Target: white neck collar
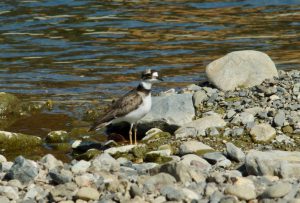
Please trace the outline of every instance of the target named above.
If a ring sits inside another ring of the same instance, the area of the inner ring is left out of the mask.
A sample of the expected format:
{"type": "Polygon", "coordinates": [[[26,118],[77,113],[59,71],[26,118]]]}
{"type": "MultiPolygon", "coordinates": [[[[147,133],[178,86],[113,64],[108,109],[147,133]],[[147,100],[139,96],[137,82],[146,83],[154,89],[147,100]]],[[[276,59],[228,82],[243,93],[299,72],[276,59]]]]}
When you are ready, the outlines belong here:
{"type": "Polygon", "coordinates": [[[152,84],[153,83],[142,81],[141,84],[142,85],[144,89],[149,90],[151,90],[152,84]]]}

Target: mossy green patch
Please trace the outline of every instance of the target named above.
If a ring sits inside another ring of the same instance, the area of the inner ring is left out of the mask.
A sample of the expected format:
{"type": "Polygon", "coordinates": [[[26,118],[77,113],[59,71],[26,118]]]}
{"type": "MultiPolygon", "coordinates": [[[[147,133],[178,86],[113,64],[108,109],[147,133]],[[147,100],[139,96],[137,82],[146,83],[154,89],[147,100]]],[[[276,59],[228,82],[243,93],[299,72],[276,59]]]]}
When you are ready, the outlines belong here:
{"type": "Polygon", "coordinates": [[[234,102],[239,101],[242,99],[239,97],[228,97],[230,98],[225,98],[225,101],[228,102],[234,102]]]}
{"type": "Polygon", "coordinates": [[[46,137],[46,142],[49,143],[62,143],[67,142],[67,141],[69,137],[68,133],[65,131],[53,131],[49,133],[48,134],[46,137]]]}
{"type": "Polygon", "coordinates": [[[85,160],[87,161],[92,159],[97,156],[101,154],[102,152],[96,149],[89,149],[89,150],[82,154],[77,155],[74,157],[78,160],[85,160]]]}
{"type": "Polygon", "coordinates": [[[283,132],[288,134],[292,134],[294,130],[293,129],[292,127],[288,125],[289,126],[284,126],[282,129],[283,132]]]}
{"type": "Polygon", "coordinates": [[[162,164],[173,160],[171,159],[173,158],[169,157],[161,156],[160,154],[152,153],[150,154],[146,154],[144,161],[149,162],[154,162],[160,164],[162,164]]]}

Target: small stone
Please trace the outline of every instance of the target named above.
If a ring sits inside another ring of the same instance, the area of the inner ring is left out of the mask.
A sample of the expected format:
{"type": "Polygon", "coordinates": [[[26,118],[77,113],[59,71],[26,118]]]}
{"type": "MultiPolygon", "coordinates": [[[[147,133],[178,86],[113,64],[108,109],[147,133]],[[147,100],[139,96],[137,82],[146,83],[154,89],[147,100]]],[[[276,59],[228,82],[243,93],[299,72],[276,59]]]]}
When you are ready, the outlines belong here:
{"type": "Polygon", "coordinates": [[[271,140],[275,137],[276,133],[275,129],[270,126],[269,124],[265,123],[264,124],[260,124],[256,125],[251,129],[250,134],[251,134],[254,141],[259,142],[267,142],[271,140]]]}
{"type": "Polygon", "coordinates": [[[52,181],[57,184],[63,184],[69,182],[71,182],[73,174],[71,173],[73,172],[63,169],[59,172],[58,170],[53,170],[49,172],[49,175],[52,181]]]}
{"type": "Polygon", "coordinates": [[[104,152],[108,154],[113,155],[117,153],[127,153],[133,149],[133,148],[137,146],[135,145],[125,145],[123,146],[117,147],[113,147],[105,150],[104,152]]]}
{"type": "Polygon", "coordinates": [[[53,155],[49,154],[45,155],[41,160],[41,161],[45,167],[49,170],[51,170],[57,167],[62,167],[63,165],[62,161],[56,159],[53,155]]]}
{"type": "Polygon", "coordinates": [[[73,173],[77,174],[78,173],[85,173],[90,166],[92,164],[89,162],[84,160],[80,160],[80,161],[73,165],[71,169],[73,173]]]}
{"type": "Polygon", "coordinates": [[[284,126],[282,129],[282,132],[285,133],[292,134],[294,130],[293,129],[289,124],[288,126],[284,126]]]}
{"type": "Polygon", "coordinates": [[[18,179],[21,183],[26,184],[33,180],[38,174],[38,168],[34,165],[32,161],[28,160],[21,156],[18,156],[15,160],[13,165],[10,169],[6,175],[8,178],[9,179],[18,179]]]}
{"type": "Polygon", "coordinates": [[[24,186],[22,184],[19,180],[15,179],[8,181],[7,185],[10,186],[15,187],[19,189],[23,189],[24,186]]]}
{"type": "Polygon", "coordinates": [[[281,127],[284,125],[285,119],[285,112],[283,110],[279,110],[275,116],[274,118],[274,122],[276,126],[281,127]]]}
{"type": "Polygon", "coordinates": [[[226,116],[228,119],[232,118],[236,113],[236,111],[232,109],[231,109],[227,112],[226,116]]]}
{"type": "Polygon", "coordinates": [[[192,96],[194,106],[197,108],[201,106],[202,106],[203,102],[206,101],[207,101],[208,97],[204,91],[201,90],[196,92],[193,94],[193,98],[192,96]]]}
{"type": "Polygon", "coordinates": [[[230,194],[238,197],[239,199],[244,200],[248,200],[255,199],[256,197],[255,187],[254,183],[250,180],[246,178],[240,177],[238,177],[236,182],[232,185],[229,185],[226,187],[224,192],[227,194],[230,194]]]}
{"type": "Polygon", "coordinates": [[[245,125],[246,124],[252,122],[254,122],[254,116],[251,114],[246,112],[242,112],[240,115],[241,123],[245,125]]]}
{"type": "Polygon", "coordinates": [[[94,170],[99,171],[103,170],[104,171],[109,171],[114,172],[119,170],[120,168],[120,164],[112,157],[107,153],[104,153],[96,157],[92,160],[92,166],[94,170]]]}
{"type": "Polygon", "coordinates": [[[160,191],[161,194],[165,196],[167,200],[172,201],[179,201],[183,200],[184,196],[184,194],[181,190],[176,188],[176,187],[170,185],[168,186],[162,187],[160,191]]]}
{"type": "Polygon", "coordinates": [[[181,144],[179,148],[179,153],[182,155],[189,154],[193,153],[200,154],[200,155],[206,153],[206,152],[210,152],[215,151],[210,146],[206,145],[201,142],[195,141],[191,140],[193,141],[188,141],[181,144]]]}
{"type": "Polygon", "coordinates": [[[242,128],[233,128],[231,133],[233,137],[234,136],[239,136],[243,135],[244,131],[244,129],[242,128]]]}
{"type": "Polygon", "coordinates": [[[164,131],[160,130],[162,129],[156,128],[152,128],[145,133],[145,137],[142,138],[142,140],[146,141],[144,140],[149,140],[157,137],[155,135],[164,131]]]}
{"type": "Polygon", "coordinates": [[[228,142],[224,145],[226,145],[226,150],[228,157],[235,161],[240,162],[244,162],[245,160],[245,155],[241,149],[237,147],[232,143],[230,142],[228,142]]]}
{"type": "Polygon", "coordinates": [[[159,173],[159,174],[152,176],[147,179],[144,184],[144,189],[148,192],[153,192],[157,190],[159,190],[164,186],[168,185],[172,185],[172,184],[176,183],[176,179],[172,176],[166,173],[159,173]]]}
{"type": "Polygon", "coordinates": [[[89,187],[83,187],[79,189],[76,195],[77,198],[80,199],[88,201],[91,200],[98,200],[100,196],[100,194],[96,189],[89,187]]]}
{"type": "Polygon", "coordinates": [[[269,187],[264,191],[263,196],[267,198],[279,198],[284,196],[288,194],[292,189],[292,185],[289,183],[283,182],[279,182],[269,187]]]}
{"type": "Polygon", "coordinates": [[[7,160],[4,156],[0,154],[0,163],[7,162],[7,160]]]}
{"type": "Polygon", "coordinates": [[[191,169],[189,168],[184,164],[180,162],[179,163],[175,162],[172,162],[165,164],[160,167],[160,172],[168,173],[169,174],[176,178],[176,180],[184,183],[191,182],[193,178],[192,179],[191,169]]]}
{"type": "Polygon", "coordinates": [[[196,155],[192,154],[188,154],[183,156],[182,155],[182,160],[180,162],[187,166],[189,168],[193,167],[191,166],[196,166],[198,170],[203,171],[209,171],[211,169],[211,165],[204,159],[196,155]]]}
{"type": "Polygon", "coordinates": [[[224,160],[226,160],[226,157],[220,152],[211,152],[209,153],[205,153],[203,156],[203,158],[207,160],[210,164],[215,164],[224,160]]]}
{"type": "Polygon", "coordinates": [[[19,198],[18,190],[10,186],[0,186],[0,195],[5,196],[12,200],[18,200],[19,198]]]}
{"type": "Polygon", "coordinates": [[[0,196],[0,202],[3,203],[10,203],[10,201],[7,197],[3,196],[0,196]]]}
{"type": "Polygon", "coordinates": [[[91,185],[93,182],[95,178],[92,174],[86,173],[85,174],[78,176],[75,177],[75,181],[78,186],[81,187],[87,187],[91,186],[91,185]]]}
{"type": "Polygon", "coordinates": [[[129,191],[131,197],[134,198],[135,196],[139,196],[142,197],[143,195],[142,190],[137,186],[139,185],[133,184],[132,184],[129,191]]]}

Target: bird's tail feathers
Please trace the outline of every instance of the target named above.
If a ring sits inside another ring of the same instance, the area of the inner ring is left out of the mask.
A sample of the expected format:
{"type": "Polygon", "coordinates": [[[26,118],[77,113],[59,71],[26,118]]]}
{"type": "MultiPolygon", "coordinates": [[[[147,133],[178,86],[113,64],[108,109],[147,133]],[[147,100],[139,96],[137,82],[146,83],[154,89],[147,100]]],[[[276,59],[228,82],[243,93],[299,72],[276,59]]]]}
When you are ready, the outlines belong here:
{"type": "Polygon", "coordinates": [[[91,128],[87,131],[91,132],[89,131],[96,131],[102,128],[103,128],[111,123],[111,122],[100,123],[96,122],[90,127],[91,128]]]}

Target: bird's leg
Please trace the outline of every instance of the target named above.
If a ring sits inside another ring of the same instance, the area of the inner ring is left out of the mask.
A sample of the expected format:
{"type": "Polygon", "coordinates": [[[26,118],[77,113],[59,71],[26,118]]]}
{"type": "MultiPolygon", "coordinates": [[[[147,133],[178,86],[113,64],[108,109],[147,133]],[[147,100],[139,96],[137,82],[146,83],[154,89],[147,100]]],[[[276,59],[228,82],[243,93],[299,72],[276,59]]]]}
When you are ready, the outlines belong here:
{"type": "Polygon", "coordinates": [[[133,124],[130,124],[129,137],[130,141],[130,145],[132,145],[132,132],[133,124]]]}
{"type": "Polygon", "coordinates": [[[135,124],[134,127],[134,142],[135,140],[134,144],[137,145],[137,124],[135,124]]]}

